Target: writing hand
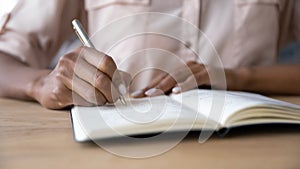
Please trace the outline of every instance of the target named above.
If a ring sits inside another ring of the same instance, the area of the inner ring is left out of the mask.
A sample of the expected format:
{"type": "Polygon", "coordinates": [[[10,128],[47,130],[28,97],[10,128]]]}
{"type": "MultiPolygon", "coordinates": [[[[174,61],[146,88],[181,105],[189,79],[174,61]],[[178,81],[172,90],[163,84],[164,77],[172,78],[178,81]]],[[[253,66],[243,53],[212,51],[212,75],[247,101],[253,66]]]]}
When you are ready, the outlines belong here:
{"type": "MultiPolygon", "coordinates": [[[[119,97],[120,93],[118,92],[120,87],[124,88],[126,86],[122,86],[122,78],[113,59],[106,55],[93,49],[85,47],[81,47],[74,51],[61,57],[58,64],[52,72],[45,73],[45,75],[35,81],[34,86],[34,97],[45,107],[53,109],[59,109],[73,105],[85,106],[104,105],[107,103],[115,103],[119,97]]],[[[125,75],[125,79],[129,78],[129,75],[125,75]]]]}

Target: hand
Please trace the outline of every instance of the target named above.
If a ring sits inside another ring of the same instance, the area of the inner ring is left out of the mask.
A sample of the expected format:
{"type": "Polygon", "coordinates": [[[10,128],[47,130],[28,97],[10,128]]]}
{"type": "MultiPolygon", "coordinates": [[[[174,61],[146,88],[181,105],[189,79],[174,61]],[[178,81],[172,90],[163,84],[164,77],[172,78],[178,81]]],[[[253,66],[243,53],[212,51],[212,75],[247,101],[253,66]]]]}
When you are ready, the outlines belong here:
{"type": "MultiPolygon", "coordinates": [[[[206,85],[204,86],[210,86],[211,84],[207,68],[205,65],[194,62],[188,62],[185,67],[179,68],[176,72],[168,73],[170,74],[164,73],[154,79],[147,87],[141,90],[133,92],[130,96],[137,98],[148,96],[156,96],[161,95],[172,92],[176,94],[193,89],[198,88],[198,86],[206,85]]],[[[218,84],[221,88],[222,84],[218,84]]]]}
{"type": "Polygon", "coordinates": [[[72,105],[85,106],[104,105],[107,103],[113,103],[117,101],[120,94],[119,89],[126,93],[126,89],[122,82],[123,82],[120,72],[118,71],[115,63],[112,58],[91,48],[82,47],[72,52],[63,56],[62,56],[54,70],[51,72],[45,72],[41,77],[37,79],[33,86],[34,98],[47,108],[56,109],[64,108],[72,105]]]}

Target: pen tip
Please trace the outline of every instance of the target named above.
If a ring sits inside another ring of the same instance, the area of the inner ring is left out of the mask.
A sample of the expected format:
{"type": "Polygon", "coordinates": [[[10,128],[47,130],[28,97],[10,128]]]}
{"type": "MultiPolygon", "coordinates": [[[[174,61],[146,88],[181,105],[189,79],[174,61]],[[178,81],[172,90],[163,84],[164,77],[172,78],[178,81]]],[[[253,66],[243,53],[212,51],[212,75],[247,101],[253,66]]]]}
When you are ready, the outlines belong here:
{"type": "Polygon", "coordinates": [[[120,102],[124,105],[126,105],[126,101],[124,97],[122,96],[120,96],[120,102]]]}

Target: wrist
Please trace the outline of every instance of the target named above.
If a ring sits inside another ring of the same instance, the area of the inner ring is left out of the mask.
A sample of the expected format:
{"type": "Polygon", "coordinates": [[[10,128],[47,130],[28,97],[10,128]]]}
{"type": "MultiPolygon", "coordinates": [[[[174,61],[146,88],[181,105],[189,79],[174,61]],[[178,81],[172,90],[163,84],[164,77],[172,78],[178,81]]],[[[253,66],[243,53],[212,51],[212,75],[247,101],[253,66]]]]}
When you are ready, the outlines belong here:
{"type": "Polygon", "coordinates": [[[39,100],[38,98],[41,94],[39,93],[43,90],[41,90],[44,85],[44,79],[50,72],[50,70],[39,70],[36,74],[34,79],[31,79],[33,80],[29,82],[26,88],[26,92],[27,96],[33,100],[39,100]]]}
{"type": "Polygon", "coordinates": [[[230,69],[224,72],[226,73],[227,87],[228,90],[240,91],[244,91],[247,90],[247,86],[249,86],[249,81],[251,73],[251,69],[249,68],[239,68],[235,69],[230,69]]]}

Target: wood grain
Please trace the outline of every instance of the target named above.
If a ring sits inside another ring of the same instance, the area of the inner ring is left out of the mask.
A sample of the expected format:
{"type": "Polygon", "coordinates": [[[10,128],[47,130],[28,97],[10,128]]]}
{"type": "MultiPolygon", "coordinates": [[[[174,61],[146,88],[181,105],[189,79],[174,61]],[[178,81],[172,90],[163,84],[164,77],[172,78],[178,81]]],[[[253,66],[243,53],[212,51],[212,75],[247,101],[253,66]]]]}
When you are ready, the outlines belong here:
{"type": "MultiPolygon", "coordinates": [[[[105,151],[94,144],[90,143],[81,144],[74,142],[69,113],[66,111],[53,111],[45,109],[36,103],[4,99],[0,99],[0,169],[15,169],[20,168],[25,169],[44,168],[42,169],[64,168],[80,169],[83,168],[128,168],[132,169],[149,168],[203,168],[207,169],[212,168],[221,169],[228,168],[235,169],[233,168],[288,169],[296,169],[300,168],[300,126],[260,126],[239,128],[232,131],[226,137],[222,138],[216,135],[203,144],[198,143],[197,139],[198,133],[192,133],[178,145],[174,148],[166,153],[152,158],[144,159],[131,159],[119,157],[105,151]]],[[[285,97],[281,96],[276,98],[299,104],[300,104],[300,97],[285,97]]]]}

